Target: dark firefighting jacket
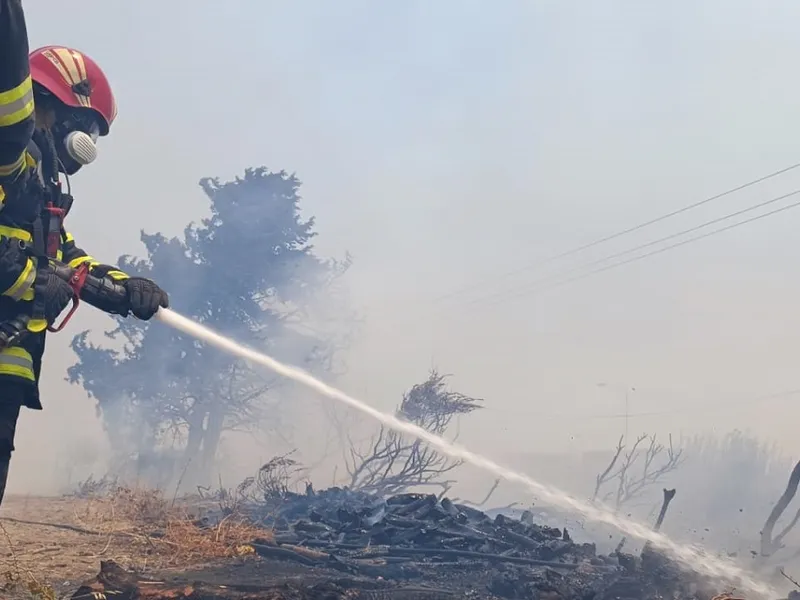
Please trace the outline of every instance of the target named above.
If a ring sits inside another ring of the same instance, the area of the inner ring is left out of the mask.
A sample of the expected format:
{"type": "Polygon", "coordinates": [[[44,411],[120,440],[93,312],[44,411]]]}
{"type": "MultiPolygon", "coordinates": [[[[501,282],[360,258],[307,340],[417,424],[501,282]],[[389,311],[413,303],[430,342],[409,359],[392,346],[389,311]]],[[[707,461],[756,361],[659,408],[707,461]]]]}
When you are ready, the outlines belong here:
{"type": "Polygon", "coordinates": [[[44,143],[45,137],[35,131],[33,89],[28,60],[28,38],[20,0],[0,0],[0,323],[24,314],[31,317],[28,327],[33,334],[28,336],[17,346],[0,350],[0,403],[7,383],[24,389],[22,404],[35,409],[41,409],[38,386],[47,325],[40,310],[41,294],[37,295],[49,257],[74,267],[89,261],[92,275],[122,280],[128,276],[112,266],[100,264],[75,244],[75,239],[63,228],[63,221],[46,210],[47,204],[69,210],[71,196],[61,192],[52,144],[44,143]],[[57,237],[48,235],[58,231],[57,237]],[[49,245],[49,252],[42,252],[49,245]]]}

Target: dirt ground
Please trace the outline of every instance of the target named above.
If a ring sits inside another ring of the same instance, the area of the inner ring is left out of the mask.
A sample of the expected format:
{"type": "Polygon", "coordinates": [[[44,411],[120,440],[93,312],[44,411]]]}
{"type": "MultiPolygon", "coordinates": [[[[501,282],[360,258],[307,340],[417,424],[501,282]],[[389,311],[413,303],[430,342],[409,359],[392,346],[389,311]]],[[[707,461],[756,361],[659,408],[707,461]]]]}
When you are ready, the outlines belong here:
{"type": "Polygon", "coordinates": [[[147,569],[146,540],[139,539],[122,519],[116,517],[114,503],[104,500],[89,500],[70,498],[53,498],[10,496],[4,501],[0,514],[0,579],[9,592],[13,583],[49,585],[60,595],[75,589],[83,581],[97,574],[101,560],[112,559],[127,568],[147,569]]]}
{"type": "MultiPolygon", "coordinates": [[[[97,575],[101,561],[112,560],[124,568],[142,574],[157,574],[163,576],[193,569],[202,571],[206,565],[228,557],[227,548],[236,548],[236,541],[220,539],[218,535],[230,535],[230,529],[219,532],[215,541],[201,538],[198,531],[177,520],[166,536],[153,533],[158,528],[143,527],[142,516],[159,512],[162,500],[137,493],[135,497],[118,496],[95,498],[8,496],[0,510],[0,598],[60,598],[73,591],[83,582],[97,575]]],[[[247,532],[246,539],[252,539],[252,532],[247,532]]]]}

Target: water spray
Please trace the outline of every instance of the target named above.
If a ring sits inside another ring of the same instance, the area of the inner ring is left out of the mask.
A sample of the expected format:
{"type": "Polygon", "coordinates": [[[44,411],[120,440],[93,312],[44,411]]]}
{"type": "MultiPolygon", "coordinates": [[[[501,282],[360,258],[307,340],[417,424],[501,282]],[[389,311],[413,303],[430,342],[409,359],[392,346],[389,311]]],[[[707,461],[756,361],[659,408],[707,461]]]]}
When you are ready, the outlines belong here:
{"type": "Polygon", "coordinates": [[[570,510],[581,515],[588,520],[609,525],[631,537],[648,542],[690,570],[729,582],[761,596],[774,598],[781,596],[773,587],[754,578],[730,560],[708,554],[699,547],[680,544],[640,523],[617,515],[609,509],[574,498],[558,488],[541,483],[524,474],[506,467],[436,435],[412,423],[404,421],[389,413],[385,413],[321,381],[302,369],[284,364],[262,353],[235,342],[169,309],[162,309],[155,315],[159,320],[173,328],[234,355],[268,369],[355,409],[397,432],[410,435],[426,443],[450,458],[461,460],[508,481],[522,484],[545,503],[570,510]]]}

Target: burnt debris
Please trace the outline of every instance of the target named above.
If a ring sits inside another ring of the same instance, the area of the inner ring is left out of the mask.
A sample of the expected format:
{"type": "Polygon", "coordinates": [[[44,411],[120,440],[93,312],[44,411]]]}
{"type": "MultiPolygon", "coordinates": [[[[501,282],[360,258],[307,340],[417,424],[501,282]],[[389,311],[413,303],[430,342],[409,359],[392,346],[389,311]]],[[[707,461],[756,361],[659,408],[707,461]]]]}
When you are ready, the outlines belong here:
{"type": "MultiPolygon", "coordinates": [[[[383,498],[336,487],[318,492],[308,487],[305,494],[289,493],[236,507],[253,523],[264,528],[264,537],[251,540],[252,551],[262,559],[248,562],[256,571],[259,564],[284,565],[295,573],[289,583],[276,581],[276,567],[270,567],[254,587],[242,587],[240,574],[231,582],[168,582],[143,584],[111,563],[105,563],[99,578],[80,589],[73,598],[82,598],[79,592],[114,592],[117,598],[283,598],[441,598],[564,599],[609,600],[617,598],[709,598],[719,591],[720,582],[705,582],[677,568],[674,564],[648,547],[641,557],[618,552],[611,556],[598,555],[593,544],[574,542],[567,531],[499,515],[493,518],[475,509],[430,495],[409,493],[383,498]]],[[[201,527],[211,527],[226,517],[229,510],[215,509],[196,522],[201,527]]]]}

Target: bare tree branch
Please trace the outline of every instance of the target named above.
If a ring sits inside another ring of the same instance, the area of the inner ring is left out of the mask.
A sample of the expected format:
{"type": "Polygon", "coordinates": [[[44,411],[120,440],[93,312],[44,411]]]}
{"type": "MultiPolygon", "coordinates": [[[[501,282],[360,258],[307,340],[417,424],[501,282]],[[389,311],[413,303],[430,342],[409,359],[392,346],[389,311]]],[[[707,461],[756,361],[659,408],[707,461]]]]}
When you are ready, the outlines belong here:
{"type": "MultiPolygon", "coordinates": [[[[411,440],[382,426],[369,443],[369,451],[360,451],[350,439],[349,459],[346,463],[351,488],[383,495],[399,493],[414,487],[441,486],[446,493],[455,481],[443,481],[441,477],[459,467],[463,462],[449,459],[418,440],[411,440]]],[[[480,408],[481,400],[448,390],[445,384],[446,377],[433,370],[426,381],[413,387],[404,395],[396,413],[399,418],[413,423],[438,435],[443,435],[455,418],[480,408]]]]}
{"type": "Polygon", "coordinates": [[[623,440],[623,436],[620,437],[615,453],[606,469],[600,474],[596,475],[596,484],[592,498],[592,502],[596,500],[600,490],[600,488],[612,478],[610,474],[614,468],[620,456],[624,449],[623,440]]]}
{"type": "Polygon", "coordinates": [[[614,508],[618,510],[639,496],[647,489],[659,483],[670,473],[678,468],[684,460],[683,449],[674,447],[671,434],[668,446],[659,443],[656,436],[643,434],[634,441],[629,450],[625,449],[624,438],[620,438],[614,454],[605,470],[596,476],[592,501],[596,501],[603,488],[612,481],[616,482],[614,491],[605,492],[601,501],[606,502],[613,497],[614,508]]]}

